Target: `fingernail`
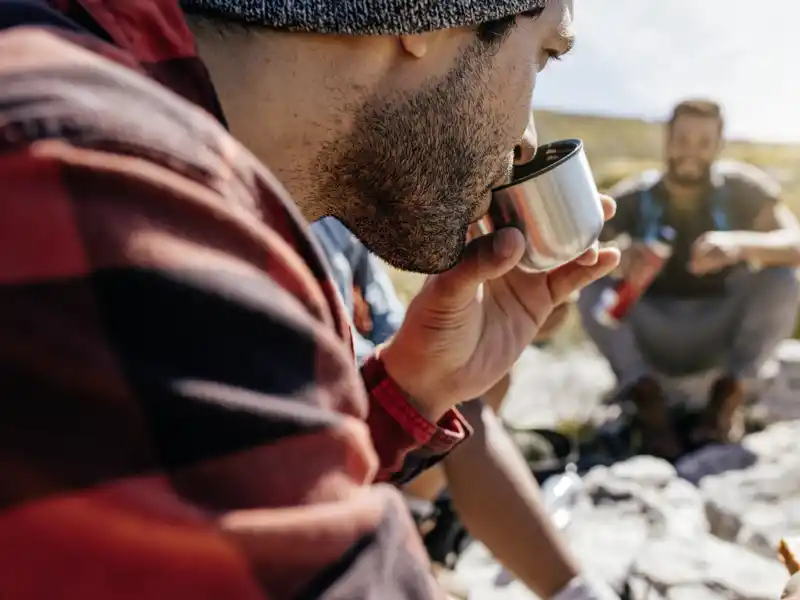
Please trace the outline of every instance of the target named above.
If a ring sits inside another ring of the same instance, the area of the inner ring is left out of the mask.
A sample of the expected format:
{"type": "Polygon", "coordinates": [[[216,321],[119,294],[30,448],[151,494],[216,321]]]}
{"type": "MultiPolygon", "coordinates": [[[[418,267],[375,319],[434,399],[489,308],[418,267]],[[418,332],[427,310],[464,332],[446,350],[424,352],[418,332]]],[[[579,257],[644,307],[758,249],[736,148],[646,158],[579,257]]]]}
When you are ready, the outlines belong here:
{"type": "Polygon", "coordinates": [[[598,262],[599,258],[599,249],[596,244],[586,252],[584,256],[585,256],[586,266],[593,266],[598,262]]]}
{"type": "Polygon", "coordinates": [[[502,258],[505,259],[509,258],[514,252],[515,247],[514,232],[509,229],[502,229],[496,232],[493,242],[493,251],[502,258]]]}

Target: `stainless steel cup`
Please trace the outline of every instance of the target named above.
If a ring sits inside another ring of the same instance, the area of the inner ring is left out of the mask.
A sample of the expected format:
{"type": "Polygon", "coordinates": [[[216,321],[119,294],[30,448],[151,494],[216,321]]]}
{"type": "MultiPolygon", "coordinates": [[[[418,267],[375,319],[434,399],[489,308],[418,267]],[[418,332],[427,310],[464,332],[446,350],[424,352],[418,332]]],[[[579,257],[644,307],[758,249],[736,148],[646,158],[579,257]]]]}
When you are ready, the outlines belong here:
{"type": "Polygon", "coordinates": [[[551,270],[580,256],[598,239],[604,224],[603,210],[593,176],[584,151],[583,142],[577,138],[550,143],[539,147],[533,159],[525,164],[515,166],[511,183],[494,189],[489,212],[475,225],[483,235],[510,225],[522,230],[527,242],[526,250],[518,267],[529,272],[541,272],[551,270]]]}

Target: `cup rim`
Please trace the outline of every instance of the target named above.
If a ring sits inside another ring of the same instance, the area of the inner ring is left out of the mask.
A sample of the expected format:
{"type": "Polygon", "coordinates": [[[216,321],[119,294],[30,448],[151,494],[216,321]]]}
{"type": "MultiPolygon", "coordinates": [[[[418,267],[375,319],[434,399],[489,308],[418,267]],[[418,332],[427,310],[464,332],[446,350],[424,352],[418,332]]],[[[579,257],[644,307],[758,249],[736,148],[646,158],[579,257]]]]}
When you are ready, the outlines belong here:
{"type": "Polygon", "coordinates": [[[535,162],[541,151],[551,146],[558,144],[570,143],[575,145],[570,152],[553,162],[540,169],[534,171],[518,178],[513,178],[511,182],[502,185],[493,189],[494,193],[520,184],[542,175],[553,170],[572,158],[578,153],[583,150],[584,145],[583,140],[576,138],[566,138],[549,142],[538,147],[536,153],[532,159],[526,163],[514,167],[514,172],[519,168],[523,168],[535,162]]]}

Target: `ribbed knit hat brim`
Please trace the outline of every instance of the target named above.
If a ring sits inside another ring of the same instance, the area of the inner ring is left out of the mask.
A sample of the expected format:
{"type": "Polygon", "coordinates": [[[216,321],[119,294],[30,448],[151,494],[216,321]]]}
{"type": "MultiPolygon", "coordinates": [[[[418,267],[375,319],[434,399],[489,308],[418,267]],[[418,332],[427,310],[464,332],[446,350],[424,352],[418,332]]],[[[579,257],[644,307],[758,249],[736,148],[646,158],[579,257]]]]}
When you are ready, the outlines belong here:
{"type": "Polygon", "coordinates": [[[367,35],[391,35],[412,34],[443,29],[472,26],[544,7],[549,0],[183,0],[182,5],[187,12],[289,30],[336,34],[367,35]]]}

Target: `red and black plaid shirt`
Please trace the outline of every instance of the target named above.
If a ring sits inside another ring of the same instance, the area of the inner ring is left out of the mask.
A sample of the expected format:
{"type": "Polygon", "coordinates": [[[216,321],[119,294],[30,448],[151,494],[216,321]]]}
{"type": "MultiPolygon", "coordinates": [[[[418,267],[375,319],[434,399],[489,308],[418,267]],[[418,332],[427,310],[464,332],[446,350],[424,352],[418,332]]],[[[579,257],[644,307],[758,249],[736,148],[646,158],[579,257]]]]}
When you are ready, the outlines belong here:
{"type": "Polygon", "coordinates": [[[423,419],[374,359],[357,373],[346,317],[305,224],[274,177],[224,131],[218,102],[176,0],[0,1],[0,114],[0,563],[0,600],[256,600],[294,598],[369,599],[428,598],[435,594],[424,553],[397,491],[372,481],[401,478],[429,458],[439,456],[463,438],[467,429],[455,411],[436,426],[423,419]],[[32,26],[13,27],[15,15],[32,26]],[[417,462],[403,459],[413,448],[417,462]]]}

